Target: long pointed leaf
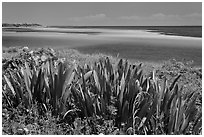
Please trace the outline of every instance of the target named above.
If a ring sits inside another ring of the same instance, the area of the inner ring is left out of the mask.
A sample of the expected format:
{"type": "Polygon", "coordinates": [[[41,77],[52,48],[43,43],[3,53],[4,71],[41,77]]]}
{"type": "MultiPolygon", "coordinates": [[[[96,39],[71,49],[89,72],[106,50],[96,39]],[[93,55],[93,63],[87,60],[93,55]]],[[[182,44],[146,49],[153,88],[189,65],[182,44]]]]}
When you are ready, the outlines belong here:
{"type": "Polygon", "coordinates": [[[4,75],[4,78],[6,82],[11,90],[14,96],[16,95],[16,94],[12,85],[9,79],[4,75]]]}

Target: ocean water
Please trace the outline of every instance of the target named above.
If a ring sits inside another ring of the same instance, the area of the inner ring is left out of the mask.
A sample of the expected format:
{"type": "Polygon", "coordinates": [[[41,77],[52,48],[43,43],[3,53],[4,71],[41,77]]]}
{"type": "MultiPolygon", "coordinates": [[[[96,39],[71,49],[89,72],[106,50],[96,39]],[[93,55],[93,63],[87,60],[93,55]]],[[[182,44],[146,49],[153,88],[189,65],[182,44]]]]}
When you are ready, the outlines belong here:
{"type": "Polygon", "coordinates": [[[20,47],[24,46],[33,47],[44,47],[74,49],[78,50],[83,53],[89,54],[93,54],[102,53],[115,56],[119,54],[119,57],[139,61],[153,62],[157,63],[174,58],[179,61],[185,60],[189,61],[193,60],[195,66],[202,66],[202,27],[196,26],[173,26],[160,26],[154,27],[144,26],[140,27],[130,26],[102,26],[98,27],[90,26],[53,26],[46,29],[31,30],[27,31],[24,27],[24,29],[19,28],[17,32],[16,29],[3,30],[2,37],[2,47],[20,47]]]}
{"type": "Polygon", "coordinates": [[[102,29],[110,29],[127,30],[147,30],[151,32],[158,32],[162,34],[169,35],[185,36],[196,37],[202,37],[202,26],[51,26],[49,27],[66,28],[84,28],[89,29],[87,28],[102,29]]]}

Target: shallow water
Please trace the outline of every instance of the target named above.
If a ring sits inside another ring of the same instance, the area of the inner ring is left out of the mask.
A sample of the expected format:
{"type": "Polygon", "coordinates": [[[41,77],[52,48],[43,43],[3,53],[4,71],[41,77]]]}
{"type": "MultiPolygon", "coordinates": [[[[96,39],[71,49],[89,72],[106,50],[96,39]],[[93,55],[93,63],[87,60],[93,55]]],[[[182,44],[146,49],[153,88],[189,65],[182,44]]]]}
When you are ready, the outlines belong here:
{"type": "Polygon", "coordinates": [[[96,53],[102,53],[109,54],[115,56],[119,53],[120,57],[127,58],[127,59],[143,61],[151,62],[155,62],[157,63],[166,60],[174,58],[178,60],[182,60],[184,59],[189,60],[193,60],[195,66],[202,66],[202,38],[188,37],[178,36],[162,35],[158,33],[152,33],[142,30],[133,30],[99,29],[83,29],[78,29],[55,29],[55,31],[49,32],[50,31],[42,32],[16,32],[18,33],[4,32],[2,34],[2,43],[3,47],[15,47],[19,46],[38,47],[66,48],[77,49],[83,53],[87,53],[91,54],[96,53]],[[83,33],[85,32],[99,32],[101,33],[95,34],[83,33]],[[77,32],[83,32],[82,34],[77,32]],[[72,33],[76,31],[77,33],[72,33]]]}

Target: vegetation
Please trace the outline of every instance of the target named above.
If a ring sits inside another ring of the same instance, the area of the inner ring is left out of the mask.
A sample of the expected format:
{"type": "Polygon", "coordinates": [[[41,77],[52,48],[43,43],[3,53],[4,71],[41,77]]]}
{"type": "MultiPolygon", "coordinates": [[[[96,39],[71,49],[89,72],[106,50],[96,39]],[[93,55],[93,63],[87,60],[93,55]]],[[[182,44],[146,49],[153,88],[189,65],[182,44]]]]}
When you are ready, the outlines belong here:
{"type": "Polygon", "coordinates": [[[41,27],[42,25],[34,23],[31,24],[27,23],[20,23],[12,24],[6,23],[2,23],[2,27],[41,27]]]}
{"type": "Polygon", "coordinates": [[[187,63],[180,63],[173,60],[169,61],[160,68],[148,71],[140,64],[136,64],[130,63],[126,60],[109,57],[97,56],[97,59],[89,61],[83,57],[78,57],[61,52],[56,52],[52,49],[42,49],[33,51],[27,48],[18,51],[18,54],[11,58],[4,58],[2,61],[2,68],[3,72],[2,77],[2,130],[3,134],[98,134],[110,134],[114,135],[125,134],[131,135],[135,134],[140,135],[154,135],[165,134],[169,135],[192,134],[202,134],[202,104],[201,89],[202,73],[200,69],[193,68],[187,63]],[[63,54],[67,54],[66,58],[60,58],[63,54]]]}

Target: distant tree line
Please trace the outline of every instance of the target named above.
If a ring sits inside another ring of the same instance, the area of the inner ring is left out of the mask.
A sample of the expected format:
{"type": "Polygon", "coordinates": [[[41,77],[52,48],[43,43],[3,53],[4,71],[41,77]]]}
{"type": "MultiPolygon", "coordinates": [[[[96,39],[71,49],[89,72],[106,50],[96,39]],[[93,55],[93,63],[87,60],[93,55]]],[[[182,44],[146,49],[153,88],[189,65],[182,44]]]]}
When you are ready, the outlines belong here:
{"type": "Polygon", "coordinates": [[[26,23],[18,23],[12,24],[6,23],[2,23],[2,27],[38,27],[42,26],[42,25],[34,23],[28,23],[30,24],[26,23]]]}

